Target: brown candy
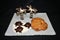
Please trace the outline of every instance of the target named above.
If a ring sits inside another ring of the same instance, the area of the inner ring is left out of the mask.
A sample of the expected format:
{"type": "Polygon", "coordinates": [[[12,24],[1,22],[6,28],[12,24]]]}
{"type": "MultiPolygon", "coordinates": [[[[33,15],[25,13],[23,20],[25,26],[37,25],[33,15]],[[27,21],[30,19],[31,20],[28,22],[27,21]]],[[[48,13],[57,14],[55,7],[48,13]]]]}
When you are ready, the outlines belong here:
{"type": "Polygon", "coordinates": [[[21,26],[22,24],[23,23],[19,21],[14,24],[17,26],[21,26]]]}
{"type": "Polygon", "coordinates": [[[30,28],[31,24],[28,22],[23,26],[30,28]]]}
{"type": "Polygon", "coordinates": [[[19,26],[18,28],[17,26],[16,30],[15,28],[16,32],[22,32],[23,28],[19,26]]]}

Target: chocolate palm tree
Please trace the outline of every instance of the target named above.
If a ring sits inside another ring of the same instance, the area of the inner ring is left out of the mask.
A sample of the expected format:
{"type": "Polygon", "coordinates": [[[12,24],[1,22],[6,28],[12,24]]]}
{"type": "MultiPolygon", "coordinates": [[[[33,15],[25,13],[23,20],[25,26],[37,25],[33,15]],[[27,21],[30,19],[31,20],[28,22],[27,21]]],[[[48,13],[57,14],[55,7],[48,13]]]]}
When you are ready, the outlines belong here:
{"type": "Polygon", "coordinates": [[[18,17],[20,14],[20,17],[23,21],[24,17],[23,15],[26,14],[26,9],[18,8],[15,9],[19,12],[16,13],[18,17]]]}
{"type": "Polygon", "coordinates": [[[31,5],[26,7],[30,9],[27,10],[30,11],[30,18],[33,18],[33,12],[35,15],[38,10],[34,8],[33,9],[31,5]]]}

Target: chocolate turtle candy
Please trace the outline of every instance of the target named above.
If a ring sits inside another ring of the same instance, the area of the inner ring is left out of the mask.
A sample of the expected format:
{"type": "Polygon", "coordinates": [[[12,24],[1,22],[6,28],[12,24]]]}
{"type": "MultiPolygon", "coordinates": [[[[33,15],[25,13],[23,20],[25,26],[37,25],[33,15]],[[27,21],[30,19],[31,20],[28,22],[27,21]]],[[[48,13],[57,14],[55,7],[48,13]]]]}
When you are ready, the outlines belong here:
{"type": "Polygon", "coordinates": [[[17,32],[22,32],[23,28],[19,26],[20,27],[18,27],[14,30],[17,32]]]}
{"type": "Polygon", "coordinates": [[[15,26],[21,26],[23,24],[21,23],[23,22],[19,21],[15,23],[15,26]]]}
{"type": "Polygon", "coordinates": [[[28,22],[23,26],[30,28],[31,26],[32,25],[28,22]]]}

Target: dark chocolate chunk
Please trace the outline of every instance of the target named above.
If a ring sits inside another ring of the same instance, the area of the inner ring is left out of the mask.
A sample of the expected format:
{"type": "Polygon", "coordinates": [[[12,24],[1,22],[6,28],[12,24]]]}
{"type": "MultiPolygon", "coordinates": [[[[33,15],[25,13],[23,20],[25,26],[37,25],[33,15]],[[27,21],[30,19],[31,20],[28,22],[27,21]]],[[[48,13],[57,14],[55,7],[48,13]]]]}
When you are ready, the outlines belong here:
{"type": "Polygon", "coordinates": [[[31,26],[32,25],[28,22],[23,26],[30,28],[31,26]]]}
{"type": "Polygon", "coordinates": [[[22,32],[23,28],[22,27],[18,27],[14,30],[17,32],[22,32]]]}
{"type": "Polygon", "coordinates": [[[14,24],[17,26],[21,26],[22,24],[23,23],[19,21],[14,24]]]}

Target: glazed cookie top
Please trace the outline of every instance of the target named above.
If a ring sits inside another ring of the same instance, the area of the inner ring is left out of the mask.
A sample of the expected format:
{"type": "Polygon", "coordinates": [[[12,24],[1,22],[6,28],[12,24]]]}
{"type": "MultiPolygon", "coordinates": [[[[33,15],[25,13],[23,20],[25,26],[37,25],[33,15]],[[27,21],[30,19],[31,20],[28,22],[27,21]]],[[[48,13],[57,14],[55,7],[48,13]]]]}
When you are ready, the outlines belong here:
{"type": "Polygon", "coordinates": [[[48,25],[42,18],[35,17],[37,18],[33,18],[31,21],[31,25],[32,29],[37,30],[35,31],[46,30],[47,29],[48,25]]]}

